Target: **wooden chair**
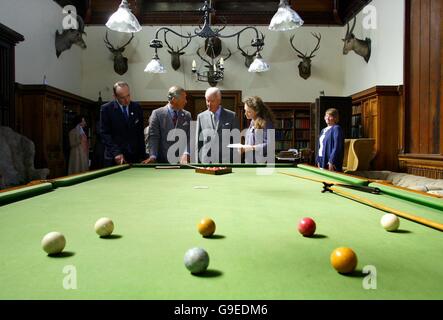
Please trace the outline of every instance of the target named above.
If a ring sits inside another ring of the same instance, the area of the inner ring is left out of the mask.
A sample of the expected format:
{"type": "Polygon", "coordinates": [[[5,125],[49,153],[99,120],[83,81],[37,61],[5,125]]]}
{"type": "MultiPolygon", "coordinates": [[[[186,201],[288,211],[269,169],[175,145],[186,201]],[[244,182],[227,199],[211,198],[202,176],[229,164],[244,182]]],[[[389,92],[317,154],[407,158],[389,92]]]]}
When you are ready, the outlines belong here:
{"type": "Polygon", "coordinates": [[[375,143],[375,139],[371,138],[363,138],[359,139],[345,139],[345,155],[343,168],[344,172],[364,171],[369,170],[370,166],[370,162],[375,158],[376,153],[374,149],[375,143]]]}

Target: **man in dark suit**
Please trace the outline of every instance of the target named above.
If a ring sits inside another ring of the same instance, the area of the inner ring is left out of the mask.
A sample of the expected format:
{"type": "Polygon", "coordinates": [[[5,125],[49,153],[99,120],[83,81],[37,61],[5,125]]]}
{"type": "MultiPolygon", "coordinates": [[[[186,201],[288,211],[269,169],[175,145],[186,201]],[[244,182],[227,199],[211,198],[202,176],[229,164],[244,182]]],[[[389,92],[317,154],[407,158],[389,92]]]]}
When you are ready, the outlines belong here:
{"type": "Polygon", "coordinates": [[[104,162],[105,166],[109,166],[126,163],[136,163],[146,160],[146,154],[143,129],[143,115],[142,110],[139,104],[131,101],[129,84],[122,82],[118,82],[113,86],[114,98],[115,100],[105,104],[101,107],[100,118],[100,129],[103,142],[105,146],[104,162]]]}
{"type": "Polygon", "coordinates": [[[197,118],[195,144],[195,149],[197,153],[196,159],[203,163],[240,163],[240,157],[239,153],[233,151],[233,149],[227,148],[227,144],[240,143],[240,139],[239,122],[234,112],[222,107],[221,102],[222,97],[219,89],[215,87],[207,89],[205,95],[207,110],[199,114],[197,118]]]}
{"type": "Polygon", "coordinates": [[[189,163],[189,148],[191,119],[191,113],[183,109],[187,102],[186,97],[186,93],[184,89],[177,86],[172,86],[168,92],[168,105],[154,110],[151,115],[149,124],[148,141],[149,159],[145,162],[150,163],[154,162],[165,163],[189,163]]]}

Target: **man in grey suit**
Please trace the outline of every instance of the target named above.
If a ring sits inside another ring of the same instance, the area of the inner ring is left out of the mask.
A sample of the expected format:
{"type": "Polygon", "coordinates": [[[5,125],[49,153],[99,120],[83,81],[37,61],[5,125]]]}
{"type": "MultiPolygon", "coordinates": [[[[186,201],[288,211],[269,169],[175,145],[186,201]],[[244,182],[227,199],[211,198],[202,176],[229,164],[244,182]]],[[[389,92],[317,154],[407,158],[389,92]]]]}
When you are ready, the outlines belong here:
{"type": "Polygon", "coordinates": [[[184,89],[178,86],[174,86],[169,89],[168,96],[168,105],[154,110],[151,115],[149,123],[148,138],[148,146],[149,158],[143,163],[152,163],[156,162],[161,163],[189,163],[189,145],[190,137],[191,115],[189,111],[183,110],[187,102],[186,97],[186,93],[184,89]]]}
{"type": "Polygon", "coordinates": [[[227,144],[240,143],[240,137],[239,122],[236,116],[235,112],[226,109],[221,106],[221,101],[222,97],[219,89],[215,87],[207,89],[205,95],[207,110],[199,114],[197,118],[195,144],[195,151],[198,153],[196,159],[203,163],[240,163],[240,156],[237,152],[233,153],[233,149],[227,148],[227,144]]]}

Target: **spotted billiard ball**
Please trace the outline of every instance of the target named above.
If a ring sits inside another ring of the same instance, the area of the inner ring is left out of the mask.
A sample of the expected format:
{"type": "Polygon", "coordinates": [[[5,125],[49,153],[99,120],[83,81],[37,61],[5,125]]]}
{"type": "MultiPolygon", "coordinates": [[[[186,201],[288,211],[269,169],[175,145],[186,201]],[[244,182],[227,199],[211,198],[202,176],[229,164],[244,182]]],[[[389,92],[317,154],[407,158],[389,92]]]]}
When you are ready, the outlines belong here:
{"type": "Polygon", "coordinates": [[[184,259],[184,263],[187,269],[193,274],[197,274],[202,273],[206,271],[209,264],[209,256],[207,252],[203,249],[198,247],[190,249],[185,253],[184,259]]]}
{"type": "Polygon", "coordinates": [[[104,217],[97,220],[94,227],[97,234],[101,237],[106,237],[111,235],[114,229],[114,225],[113,221],[110,218],[104,217]]]}

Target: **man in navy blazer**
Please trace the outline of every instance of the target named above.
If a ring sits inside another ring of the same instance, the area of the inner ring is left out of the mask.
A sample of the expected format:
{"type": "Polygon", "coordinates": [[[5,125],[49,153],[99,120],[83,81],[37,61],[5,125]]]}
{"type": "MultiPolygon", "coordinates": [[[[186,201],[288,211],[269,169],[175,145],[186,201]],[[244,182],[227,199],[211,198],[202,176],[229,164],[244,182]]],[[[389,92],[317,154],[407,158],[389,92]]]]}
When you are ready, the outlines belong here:
{"type": "Polygon", "coordinates": [[[154,110],[151,115],[149,123],[148,140],[149,159],[145,162],[150,163],[156,162],[161,163],[180,163],[184,164],[189,163],[190,157],[190,130],[192,118],[190,112],[183,109],[187,102],[186,95],[186,91],[182,88],[178,86],[172,86],[168,92],[168,105],[154,110]]]}
{"type": "Polygon", "coordinates": [[[112,166],[117,164],[130,163],[137,163],[146,159],[146,151],[144,139],[143,116],[142,110],[139,104],[131,101],[129,85],[125,82],[117,82],[113,88],[114,96],[115,100],[105,104],[101,107],[100,118],[100,130],[103,142],[105,146],[104,162],[105,166],[112,166]]]}
{"type": "Polygon", "coordinates": [[[324,119],[327,125],[328,126],[321,131],[319,139],[319,147],[317,159],[317,163],[318,167],[330,170],[331,171],[343,171],[342,166],[343,166],[344,150],[344,135],[341,127],[337,124],[339,119],[338,110],[334,108],[326,110],[324,119]]]}

